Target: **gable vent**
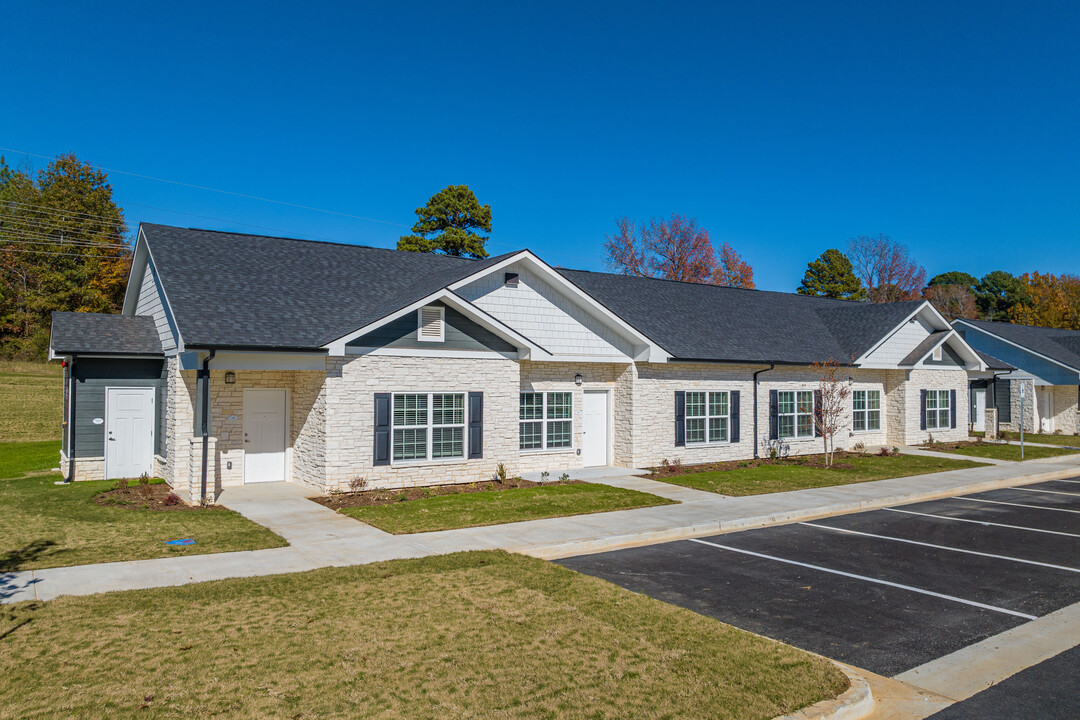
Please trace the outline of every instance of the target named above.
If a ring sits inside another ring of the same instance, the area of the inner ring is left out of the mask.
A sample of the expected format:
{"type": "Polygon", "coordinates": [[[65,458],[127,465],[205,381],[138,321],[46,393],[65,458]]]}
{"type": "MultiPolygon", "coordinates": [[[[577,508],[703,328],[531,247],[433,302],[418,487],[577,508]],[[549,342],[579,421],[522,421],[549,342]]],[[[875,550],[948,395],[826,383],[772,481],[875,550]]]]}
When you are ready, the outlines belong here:
{"type": "Polygon", "coordinates": [[[432,342],[440,342],[444,340],[444,308],[437,306],[422,307],[418,312],[418,340],[432,342]]]}

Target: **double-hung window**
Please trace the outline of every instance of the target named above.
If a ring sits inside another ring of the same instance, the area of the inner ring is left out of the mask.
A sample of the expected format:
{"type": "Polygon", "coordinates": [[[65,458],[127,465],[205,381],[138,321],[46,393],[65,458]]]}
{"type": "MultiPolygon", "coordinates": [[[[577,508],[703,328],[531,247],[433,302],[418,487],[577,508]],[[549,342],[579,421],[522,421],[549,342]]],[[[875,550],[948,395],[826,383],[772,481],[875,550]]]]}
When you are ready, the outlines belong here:
{"type": "Polygon", "coordinates": [[[686,391],[685,396],[685,440],[686,444],[721,443],[729,441],[730,410],[729,393],[725,391],[712,392],[696,391],[686,391]]]}
{"type": "Polygon", "coordinates": [[[777,393],[778,407],[778,433],[780,438],[806,438],[814,436],[814,424],[813,420],[814,402],[814,391],[781,391],[777,393]]]}
{"type": "Polygon", "coordinates": [[[950,391],[946,390],[928,390],[926,398],[926,429],[946,429],[951,427],[950,391]]]}
{"type": "Polygon", "coordinates": [[[852,392],[853,402],[853,431],[859,432],[880,430],[880,414],[880,390],[856,390],[852,392]]]}
{"type": "Polygon", "coordinates": [[[526,450],[569,449],[573,444],[573,392],[530,392],[519,394],[519,449],[526,450]]]}
{"type": "Polygon", "coordinates": [[[393,395],[393,420],[392,461],[463,459],[465,455],[465,393],[409,393],[393,395]]]}

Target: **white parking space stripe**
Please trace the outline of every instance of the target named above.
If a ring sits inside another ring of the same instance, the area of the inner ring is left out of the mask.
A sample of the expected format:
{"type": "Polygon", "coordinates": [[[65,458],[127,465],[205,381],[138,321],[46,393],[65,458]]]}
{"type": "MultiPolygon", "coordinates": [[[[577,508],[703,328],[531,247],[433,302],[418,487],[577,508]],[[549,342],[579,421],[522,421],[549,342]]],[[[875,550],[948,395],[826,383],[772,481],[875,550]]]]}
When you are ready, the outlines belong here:
{"type": "Polygon", "coordinates": [[[1041,493],[1062,495],[1076,497],[1080,497],[1080,493],[1039,489],[1035,488],[1016,487],[1009,489],[1015,490],[1041,493]]]}
{"type": "Polygon", "coordinates": [[[1075,484],[1080,484],[1080,480],[1068,479],[1060,479],[1055,482],[1063,482],[1075,484]]]}
{"type": "Polygon", "coordinates": [[[991,558],[1076,573],[1080,573],[1080,568],[1071,567],[1045,563],[1024,559],[946,546],[902,538],[888,536],[807,522],[801,522],[800,525],[849,534],[915,545],[954,552],[991,558]]]}
{"type": "Polygon", "coordinates": [[[1009,506],[1069,513],[1080,514],[1080,510],[1076,510],[1064,508],[1016,503],[964,496],[958,496],[950,499],[963,500],[1009,506]]]}
{"type": "Polygon", "coordinates": [[[1072,533],[1034,528],[1023,526],[1019,526],[962,518],[898,509],[900,508],[883,508],[883,510],[894,512],[941,519],[952,521],[972,523],[984,526],[1000,527],[1070,537],[1080,537],[1080,535],[1072,533]]]}
{"type": "Polygon", "coordinates": [[[867,582],[883,585],[934,597],[1030,620],[1034,620],[1038,617],[1027,614],[999,607],[902,584],[801,562],[710,542],[690,537],[689,541],[729,551],[824,572],[867,582]]]}

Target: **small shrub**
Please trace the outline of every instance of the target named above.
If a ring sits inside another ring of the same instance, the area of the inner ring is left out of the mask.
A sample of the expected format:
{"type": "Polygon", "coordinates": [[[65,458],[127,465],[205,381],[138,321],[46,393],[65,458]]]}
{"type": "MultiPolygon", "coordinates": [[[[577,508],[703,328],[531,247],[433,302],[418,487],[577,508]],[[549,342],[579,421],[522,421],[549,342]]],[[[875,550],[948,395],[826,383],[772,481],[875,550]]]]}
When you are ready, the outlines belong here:
{"type": "Polygon", "coordinates": [[[672,471],[676,472],[680,471],[682,464],[680,459],[676,458],[671,465],[672,471]]]}
{"type": "Polygon", "coordinates": [[[738,462],[738,467],[741,468],[745,468],[749,467],[750,463],[746,461],[742,461],[738,462]]]}
{"type": "Polygon", "coordinates": [[[403,502],[407,500],[407,492],[402,491],[395,494],[394,499],[397,502],[403,502]]]}
{"type": "Polygon", "coordinates": [[[129,482],[127,478],[116,479],[115,488],[113,489],[124,489],[129,486],[129,482]]]}
{"type": "Polygon", "coordinates": [[[564,472],[560,477],[559,480],[564,483],[570,481],[570,477],[568,473],[564,472]]]}
{"type": "Polygon", "coordinates": [[[932,433],[928,433],[928,437],[927,444],[931,445],[935,444],[935,439],[932,433]]]}
{"type": "Polygon", "coordinates": [[[883,445],[879,450],[877,454],[880,457],[887,457],[891,456],[891,449],[883,445]]]}
{"type": "Polygon", "coordinates": [[[856,442],[852,447],[852,451],[861,454],[865,454],[866,448],[864,442],[856,442]]]}
{"type": "Polygon", "coordinates": [[[660,464],[661,469],[666,472],[670,470],[670,464],[667,458],[663,458],[660,464]]]}
{"type": "Polygon", "coordinates": [[[152,493],[149,474],[143,473],[138,479],[138,485],[140,494],[147,500],[150,500],[152,493]]]}
{"type": "Polygon", "coordinates": [[[360,477],[351,479],[348,484],[350,491],[355,493],[360,492],[366,489],[368,483],[364,477],[360,477]]]}
{"type": "Polygon", "coordinates": [[[163,501],[163,504],[167,506],[173,506],[177,505],[181,503],[181,498],[177,494],[173,493],[169,493],[163,501]]]}
{"type": "Polygon", "coordinates": [[[507,478],[507,472],[504,464],[501,462],[497,464],[495,476],[496,482],[502,483],[506,482],[507,478]]]}
{"type": "Polygon", "coordinates": [[[540,476],[541,478],[541,482],[544,483],[548,482],[549,477],[550,473],[546,470],[541,472],[540,476]]]}

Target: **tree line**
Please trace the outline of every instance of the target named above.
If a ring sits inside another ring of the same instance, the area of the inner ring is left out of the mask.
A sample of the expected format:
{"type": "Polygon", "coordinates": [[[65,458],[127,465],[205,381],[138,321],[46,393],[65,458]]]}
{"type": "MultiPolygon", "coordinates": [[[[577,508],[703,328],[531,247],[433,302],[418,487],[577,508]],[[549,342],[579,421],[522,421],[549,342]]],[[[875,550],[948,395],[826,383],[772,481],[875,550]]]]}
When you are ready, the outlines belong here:
{"type": "Polygon", "coordinates": [[[78,159],[74,154],[61,155],[36,173],[28,168],[12,169],[0,156],[0,357],[44,360],[48,345],[51,311],[58,310],[97,312],[119,312],[122,302],[132,253],[123,212],[116,204],[105,173],[78,159]]]}

